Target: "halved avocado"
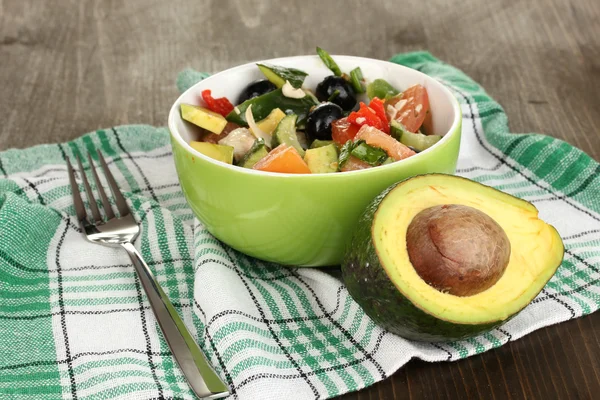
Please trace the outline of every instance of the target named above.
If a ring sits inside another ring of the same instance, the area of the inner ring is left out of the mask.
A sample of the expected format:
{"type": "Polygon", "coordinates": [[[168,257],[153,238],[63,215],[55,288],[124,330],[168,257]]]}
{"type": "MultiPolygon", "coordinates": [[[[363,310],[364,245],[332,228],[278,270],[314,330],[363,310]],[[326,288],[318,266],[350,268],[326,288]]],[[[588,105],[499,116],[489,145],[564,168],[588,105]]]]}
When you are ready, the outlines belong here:
{"type": "Polygon", "coordinates": [[[462,339],[487,331],[504,323],[530,303],[555,273],[563,258],[564,248],[561,238],[555,228],[538,218],[538,211],[531,203],[465,178],[442,174],[428,174],[407,179],[388,188],[371,203],[361,217],[342,265],[343,279],[351,295],[374,321],[386,329],[405,338],[423,341],[442,341],[462,339]],[[479,229],[479,224],[486,229],[494,225],[508,237],[508,253],[504,250],[505,263],[497,267],[501,274],[486,281],[477,274],[494,258],[489,255],[489,248],[477,242],[478,235],[472,235],[467,242],[456,236],[456,250],[453,254],[432,239],[438,226],[445,226],[447,231],[439,233],[453,243],[451,228],[455,222],[463,229],[479,229]],[[469,215],[465,218],[460,216],[445,225],[432,223],[431,214],[457,207],[469,215]],[[423,265],[434,275],[444,277],[442,271],[449,266],[456,269],[448,287],[440,287],[427,278],[423,279],[423,265]],[[484,263],[481,269],[463,270],[465,248],[469,250],[467,256],[484,263]],[[481,286],[480,290],[472,290],[470,294],[454,294],[468,276],[475,277],[468,286],[481,286]],[[409,249],[417,250],[425,257],[419,260],[409,249]]]}

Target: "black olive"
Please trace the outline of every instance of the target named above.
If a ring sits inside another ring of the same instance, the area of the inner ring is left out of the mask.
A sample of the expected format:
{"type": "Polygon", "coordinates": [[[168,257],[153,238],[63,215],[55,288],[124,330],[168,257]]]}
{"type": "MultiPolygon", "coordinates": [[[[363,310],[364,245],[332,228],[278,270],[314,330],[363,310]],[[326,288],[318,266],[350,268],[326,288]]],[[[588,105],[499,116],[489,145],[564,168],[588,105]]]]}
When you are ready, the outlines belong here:
{"type": "Polygon", "coordinates": [[[251,83],[242,91],[238,99],[238,105],[250,99],[254,98],[272,91],[276,90],[278,88],[273,83],[266,79],[261,79],[263,80],[258,80],[251,83]]]}
{"type": "Polygon", "coordinates": [[[355,93],[351,86],[344,78],[331,75],[326,77],[323,81],[318,84],[316,88],[316,96],[321,101],[330,101],[340,106],[344,111],[352,110],[357,103],[355,93]]]}
{"type": "Polygon", "coordinates": [[[343,111],[339,105],[328,102],[320,104],[312,109],[307,116],[306,125],[306,134],[310,141],[317,139],[322,140],[332,140],[332,122],[341,118],[343,118],[343,111]]]}

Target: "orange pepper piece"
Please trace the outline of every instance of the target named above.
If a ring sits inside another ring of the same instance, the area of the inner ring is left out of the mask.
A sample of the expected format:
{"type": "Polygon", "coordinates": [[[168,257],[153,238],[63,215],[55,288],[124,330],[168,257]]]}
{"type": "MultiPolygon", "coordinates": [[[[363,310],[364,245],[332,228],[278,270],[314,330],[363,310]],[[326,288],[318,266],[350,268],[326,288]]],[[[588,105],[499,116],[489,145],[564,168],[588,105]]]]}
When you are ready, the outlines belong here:
{"type": "Polygon", "coordinates": [[[268,155],[263,158],[253,166],[253,169],[270,172],[289,173],[293,173],[302,174],[311,172],[306,163],[294,148],[285,144],[281,144],[270,152],[268,155]]]}

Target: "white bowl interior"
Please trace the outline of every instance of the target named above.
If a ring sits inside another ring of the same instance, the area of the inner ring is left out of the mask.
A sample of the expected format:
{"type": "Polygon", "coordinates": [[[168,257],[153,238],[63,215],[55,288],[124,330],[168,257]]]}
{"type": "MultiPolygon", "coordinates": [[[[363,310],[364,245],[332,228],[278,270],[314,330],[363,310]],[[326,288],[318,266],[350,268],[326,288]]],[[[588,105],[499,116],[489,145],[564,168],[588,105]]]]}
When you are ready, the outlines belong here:
{"type": "MultiPolygon", "coordinates": [[[[349,56],[340,56],[334,55],[333,57],[343,71],[348,72],[359,65],[367,82],[380,78],[387,80],[390,84],[402,91],[417,83],[423,85],[427,90],[432,114],[433,130],[436,134],[443,135],[454,130],[459,121],[460,109],[458,103],[447,88],[432,78],[418,71],[393,63],[379,60],[349,56]]],[[[226,97],[235,105],[238,97],[242,90],[251,82],[258,79],[265,79],[263,75],[256,66],[256,62],[252,62],[216,74],[196,84],[181,95],[174,104],[169,115],[169,128],[178,142],[185,142],[188,149],[202,158],[208,158],[193,149],[187,144],[195,138],[195,127],[182,119],[179,109],[182,103],[201,105],[201,90],[210,89],[213,97],[226,97]]],[[[317,55],[313,56],[298,56],[267,60],[257,62],[301,69],[308,73],[303,87],[314,90],[319,82],[332,73],[323,63],[317,55]]]]}

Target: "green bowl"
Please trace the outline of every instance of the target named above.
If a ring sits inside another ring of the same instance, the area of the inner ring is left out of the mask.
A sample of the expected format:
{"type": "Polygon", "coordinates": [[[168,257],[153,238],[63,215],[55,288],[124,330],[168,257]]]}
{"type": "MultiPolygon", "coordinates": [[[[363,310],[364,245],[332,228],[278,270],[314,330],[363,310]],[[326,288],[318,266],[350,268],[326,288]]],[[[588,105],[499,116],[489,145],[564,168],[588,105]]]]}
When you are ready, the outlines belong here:
{"type": "MultiPolygon", "coordinates": [[[[226,164],[207,157],[193,149],[188,144],[194,137],[195,128],[182,120],[179,109],[180,103],[199,104],[201,90],[211,89],[214,97],[228,96],[233,102],[248,83],[263,76],[253,62],[218,73],[196,84],[180,96],[171,108],[168,120],[176,169],[182,189],[188,203],[197,217],[211,234],[233,248],[253,257],[286,265],[303,266],[326,266],[339,264],[359,216],[371,200],[391,184],[412,176],[434,172],[454,174],[459,152],[462,116],[459,104],[449,90],[436,80],[415,70],[385,61],[349,56],[332,56],[344,72],[360,66],[367,81],[382,77],[401,90],[418,83],[426,87],[430,101],[434,132],[445,135],[439,142],[427,150],[405,160],[370,169],[343,173],[302,175],[262,172],[226,164]]],[[[266,63],[297,68],[309,73],[304,86],[312,89],[326,76],[331,74],[317,56],[299,56],[260,61],[266,63]]]]}

